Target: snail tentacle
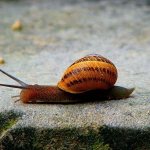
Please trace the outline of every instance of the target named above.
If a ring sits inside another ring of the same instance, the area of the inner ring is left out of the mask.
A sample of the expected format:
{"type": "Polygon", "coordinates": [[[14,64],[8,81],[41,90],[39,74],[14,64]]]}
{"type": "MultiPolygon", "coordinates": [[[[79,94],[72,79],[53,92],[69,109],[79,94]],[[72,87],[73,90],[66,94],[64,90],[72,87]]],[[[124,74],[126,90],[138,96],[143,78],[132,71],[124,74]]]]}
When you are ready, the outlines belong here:
{"type": "MultiPolygon", "coordinates": [[[[0,72],[1,72],[7,76],[11,78],[17,82],[23,87],[25,87],[29,85],[24,82],[9,74],[1,69],[0,68],[0,72]]],[[[1,86],[5,86],[5,84],[1,84],[1,86]]],[[[15,88],[20,88],[18,87],[14,87],[15,88]]],[[[10,87],[12,87],[10,84],[10,86],[8,85],[10,87]]]]}

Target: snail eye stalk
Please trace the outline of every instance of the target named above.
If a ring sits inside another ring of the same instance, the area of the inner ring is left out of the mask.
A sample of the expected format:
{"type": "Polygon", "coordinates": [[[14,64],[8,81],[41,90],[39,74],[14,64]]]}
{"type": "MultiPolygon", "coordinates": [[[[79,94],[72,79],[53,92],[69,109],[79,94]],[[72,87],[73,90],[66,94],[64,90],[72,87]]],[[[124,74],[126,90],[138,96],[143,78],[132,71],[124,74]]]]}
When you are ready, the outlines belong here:
{"type": "Polygon", "coordinates": [[[14,85],[2,84],[0,84],[0,86],[2,86],[9,87],[22,89],[26,89],[26,87],[14,85]]]}
{"type": "Polygon", "coordinates": [[[26,87],[29,85],[27,84],[13,76],[7,73],[1,69],[0,68],[0,72],[1,72],[7,76],[14,80],[18,83],[20,84],[20,86],[14,85],[4,84],[0,84],[0,86],[3,86],[15,88],[26,89],[26,87]]]}

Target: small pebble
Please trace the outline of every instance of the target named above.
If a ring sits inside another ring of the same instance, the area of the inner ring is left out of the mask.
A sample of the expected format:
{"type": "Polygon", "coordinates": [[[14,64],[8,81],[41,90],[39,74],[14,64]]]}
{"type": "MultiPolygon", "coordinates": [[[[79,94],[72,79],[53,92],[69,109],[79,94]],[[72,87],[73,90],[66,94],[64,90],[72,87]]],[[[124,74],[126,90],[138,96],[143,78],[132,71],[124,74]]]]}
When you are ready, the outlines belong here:
{"type": "Polygon", "coordinates": [[[3,58],[1,56],[0,58],[0,64],[4,64],[5,62],[3,58]]]}
{"type": "Polygon", "coordinates": [[[22,24],[20,20],[18,20],[14,22],[11,27],[13,29],[11,30],[18,31],[22,30],[22,24]]]}

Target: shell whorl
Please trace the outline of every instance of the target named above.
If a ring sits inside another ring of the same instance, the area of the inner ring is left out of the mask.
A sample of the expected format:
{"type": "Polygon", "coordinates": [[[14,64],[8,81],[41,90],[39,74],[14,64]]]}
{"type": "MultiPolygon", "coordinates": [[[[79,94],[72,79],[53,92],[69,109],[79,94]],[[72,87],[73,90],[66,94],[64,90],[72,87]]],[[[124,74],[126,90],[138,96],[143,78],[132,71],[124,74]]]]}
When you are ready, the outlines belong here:
{"type": "Polygon", "coordinates": [[[99,55],[88,55],[76,61],[70,66],[67,69],[64,73],[63,77],[62,78],[58,83],[58,87],[63,90],[70,93],[80,93],[85,92],[91,90],[99,89],[103,90],[111,88],[115,83],[117,79],[117,70],[113,63],[109,60],[99,55]]]}

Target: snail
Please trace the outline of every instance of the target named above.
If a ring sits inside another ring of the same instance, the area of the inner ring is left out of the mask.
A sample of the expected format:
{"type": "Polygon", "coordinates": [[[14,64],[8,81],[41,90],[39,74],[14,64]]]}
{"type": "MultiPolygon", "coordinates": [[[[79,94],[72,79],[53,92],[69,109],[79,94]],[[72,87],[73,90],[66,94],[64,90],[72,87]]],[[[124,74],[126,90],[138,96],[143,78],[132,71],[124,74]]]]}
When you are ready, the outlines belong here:
{"type": "Polygon", "coordinates": [[[0,69],[1,72],[14,80],[20,84],[19,86],[17,85],[0,84],[0,86],[4,86],[9,87],[22,89],[19,96],[21,101],[24,103],[36,103],[40,102],[47,103],[69,103],[84,102],[97,100],[99,101],[105,99],[103,100],[118,99],[127,98],[134,91],[134,87],[129,89],[122,87],[113,85],[116,83],[117,79],[117,70],[114,64],[109,60],[97,54],[92,54],[94,55],[88,55],[75,61],[74,63],[67,68],[63,75],[61,79],[58,83],[57,86],[41,85],[31,85],[27,84],[11,75],[0,69]]]}

